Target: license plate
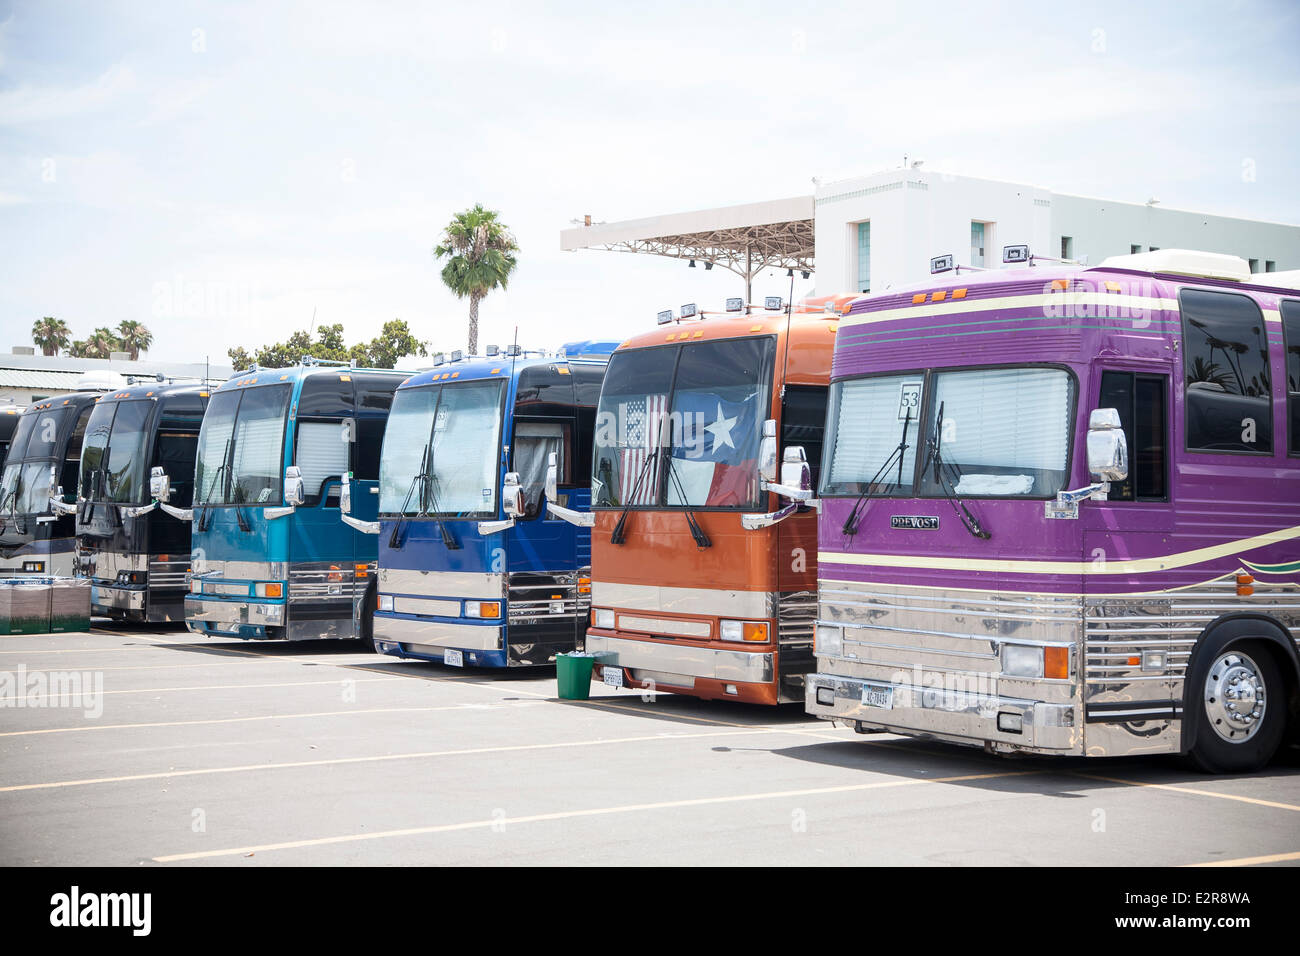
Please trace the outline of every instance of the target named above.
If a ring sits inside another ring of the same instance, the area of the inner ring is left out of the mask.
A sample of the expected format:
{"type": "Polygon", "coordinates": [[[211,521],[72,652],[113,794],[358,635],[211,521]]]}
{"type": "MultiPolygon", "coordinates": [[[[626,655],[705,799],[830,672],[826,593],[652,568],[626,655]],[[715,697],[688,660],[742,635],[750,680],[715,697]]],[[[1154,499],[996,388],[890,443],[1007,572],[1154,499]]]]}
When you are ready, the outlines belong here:
{"type": "Polygon", "coordinates": [[[443,663],[449,666],[460,667],[464,666],[463,652],[461,650],[447,649],[444,653],[443,663]]]}
{"type": "Polygon", "coordinates": [[[563,614],[565,610],[565,604],[563,600],[552,600],[549,604],[549,613],[554,614],[563,614]]]}
{"type": "Polygon", "coordinates": [[[603,682],[610,687],[621,688],[624,686],[624,673],[622,667],[604,666],[602,670],[603,682]]]}
{"type": "Polygon", "coordinates": [[[886,685],[863,684],[861,694],[861,701],[864,705],[886,709],[892,709],[892,686],[886,685]]]}

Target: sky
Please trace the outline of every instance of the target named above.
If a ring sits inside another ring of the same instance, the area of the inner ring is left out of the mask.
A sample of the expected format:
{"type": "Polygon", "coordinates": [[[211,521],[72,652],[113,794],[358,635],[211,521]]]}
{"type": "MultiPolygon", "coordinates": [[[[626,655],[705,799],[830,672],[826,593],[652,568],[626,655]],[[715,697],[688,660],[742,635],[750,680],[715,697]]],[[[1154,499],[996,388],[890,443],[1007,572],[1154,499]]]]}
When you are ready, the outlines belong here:
{"type": "MultiPolygon", "coordinates": [[[[656,312],[694,301],[708,309],[743,291],[743,280],[723,270],[688,269],[682,261],[597,251],[561,252],[558,233],[586,214],[609,221],[812,193],[813,183],[900,166],[904,155],[946,172],[1033,183],[1057,191],[1300,224],[1300,5],[1293,2],[1052,5],[1019,3],[548,3],[140,2],[0,2],[0,350],[29,343],[33,321],[53,314],[83,338],[93,327],[140,319],[153,331],[152,360],[224,362],[228,347],[256,348],[317,324],[343,323],[348,342],[369,340],[386,320],[401,318],[440,351],[464,346],[469,305],[444,288],[431,251],[451,215],[477,202],[498,211],[521,245],[518,270],[481,308],[481,341],[550,348],[578,338],[625,338],[653,325],[656,312]]],[[[788,293],[788,278],[772,273],[755,282],[755,295],[788,293]]]]}

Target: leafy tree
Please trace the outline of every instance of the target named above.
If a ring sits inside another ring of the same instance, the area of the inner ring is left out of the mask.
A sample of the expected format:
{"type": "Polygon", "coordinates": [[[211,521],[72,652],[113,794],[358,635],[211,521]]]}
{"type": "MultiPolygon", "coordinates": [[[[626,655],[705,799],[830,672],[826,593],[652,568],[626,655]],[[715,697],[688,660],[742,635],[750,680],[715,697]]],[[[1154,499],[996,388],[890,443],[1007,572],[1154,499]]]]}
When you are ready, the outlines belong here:
{"type": "Polygon", "coordinates": [[[316,341],[304,330],[295,331],[286,341],[259,348],[250,354],[244,347],[230,348],[227,353],[236,371],[242,371],[254,364],[264,368],[288,367],[297,364],[303,356],[346,362],[354,360],[362,367],[392,368],[400,358],[414,354],[427,355],[426,344],[414,338],[405,320],[396,319],[384,324],[380,334],[368,344],[359,343],[349,347],[345,346],[343,325],[338,323],[318,328],[316,341]]]}
{"type": "Polygon", "coordinates": [[[481,204],[457,214],[444,230],[443,236],[434,250],[434,258],[447,261],[440,274],[444,284],[459,298],[470,298],[468,349],[470,355],[477,351],[479,302],[495,288],[505,289],[517,263],[518,246],[505,225],[499,221],[497,212],[484,209],[481,204]]]}
{"type": "Polygon", "coordinates": [[[32,330],[33,342],[42,349],[42,354],[46,356],[57,356],[60,349],[68,349],[71,341],[71,333],[65,321],[53,317],[47,316],[35,321],[32,330]]]}
{"type": "Polygon", "coordinates": [[[119,325],[117,330],[120,336],[119,340],[124,349],[129,352],[132,360],[138,360],[141,351],[147,351],[152,344],[153,338],[152,334],[140,321],[130,320],[124,320],[119,325]]]}

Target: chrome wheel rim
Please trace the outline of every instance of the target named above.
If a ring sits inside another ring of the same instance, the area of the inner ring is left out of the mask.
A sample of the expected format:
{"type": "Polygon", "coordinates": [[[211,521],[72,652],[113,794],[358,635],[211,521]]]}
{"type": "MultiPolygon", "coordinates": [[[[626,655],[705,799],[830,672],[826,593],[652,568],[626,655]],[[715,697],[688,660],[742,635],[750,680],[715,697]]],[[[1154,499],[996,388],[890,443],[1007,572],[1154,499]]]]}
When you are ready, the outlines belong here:
{"type": "Polygon", "coordinates": [[[1203,704],[1210,726],[1220,738],[1230,743],[1239,744],[1251,740],[1260,729],[1266,706],[1266,691],[1259,667],[1247,654],[1230,650],[1220,655],[1212,664],[1207,675],[1204,691],[1203,704]]]}

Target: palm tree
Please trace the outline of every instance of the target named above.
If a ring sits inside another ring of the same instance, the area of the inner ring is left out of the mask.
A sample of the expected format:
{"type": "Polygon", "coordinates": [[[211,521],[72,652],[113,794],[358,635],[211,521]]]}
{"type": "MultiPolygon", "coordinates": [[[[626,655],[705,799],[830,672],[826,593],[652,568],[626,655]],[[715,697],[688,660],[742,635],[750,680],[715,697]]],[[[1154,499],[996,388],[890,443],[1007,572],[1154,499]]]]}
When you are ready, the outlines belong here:
{"type": "Polygon", "coordinates": [[[440,273],[444,284],[459,298],[470,298],[468,352],[473,355],[478,349],[478,303],[491,291],[497,288],[506,289],[510,274],[516,269],[518,246],[505,225],[499,221],[497,212],[487,210],[477,203],[473,208],[457,214],[447,226],[441,239],[434,251],[434,258],[448,260],[440,273]]]}
{"type": "Polygon", "coordinates": [[[87,357],[108,359],[113,351],[119,351],[122,343],[110,328],[100,327],[95,329],[85,341],[85,345],[87,357]]]}
{"type": "Polygon", "coordinates": [[[152,334],[140,321],[130,320],[124,320],[119,325],[117,330],[120,336],[120,342],[130,354],[131,360],[138,360],[141,351],[147,351],[152,343],[152,334]]]}
{"type": "Polygon", "coordinates": [[[68,349],[72,337],[69,328],[63,320],[47,316],[35,322],[32,329],[32,335],[34,343],[41,347],[43,356],[57,356],[60,349],[68,349]]]}

